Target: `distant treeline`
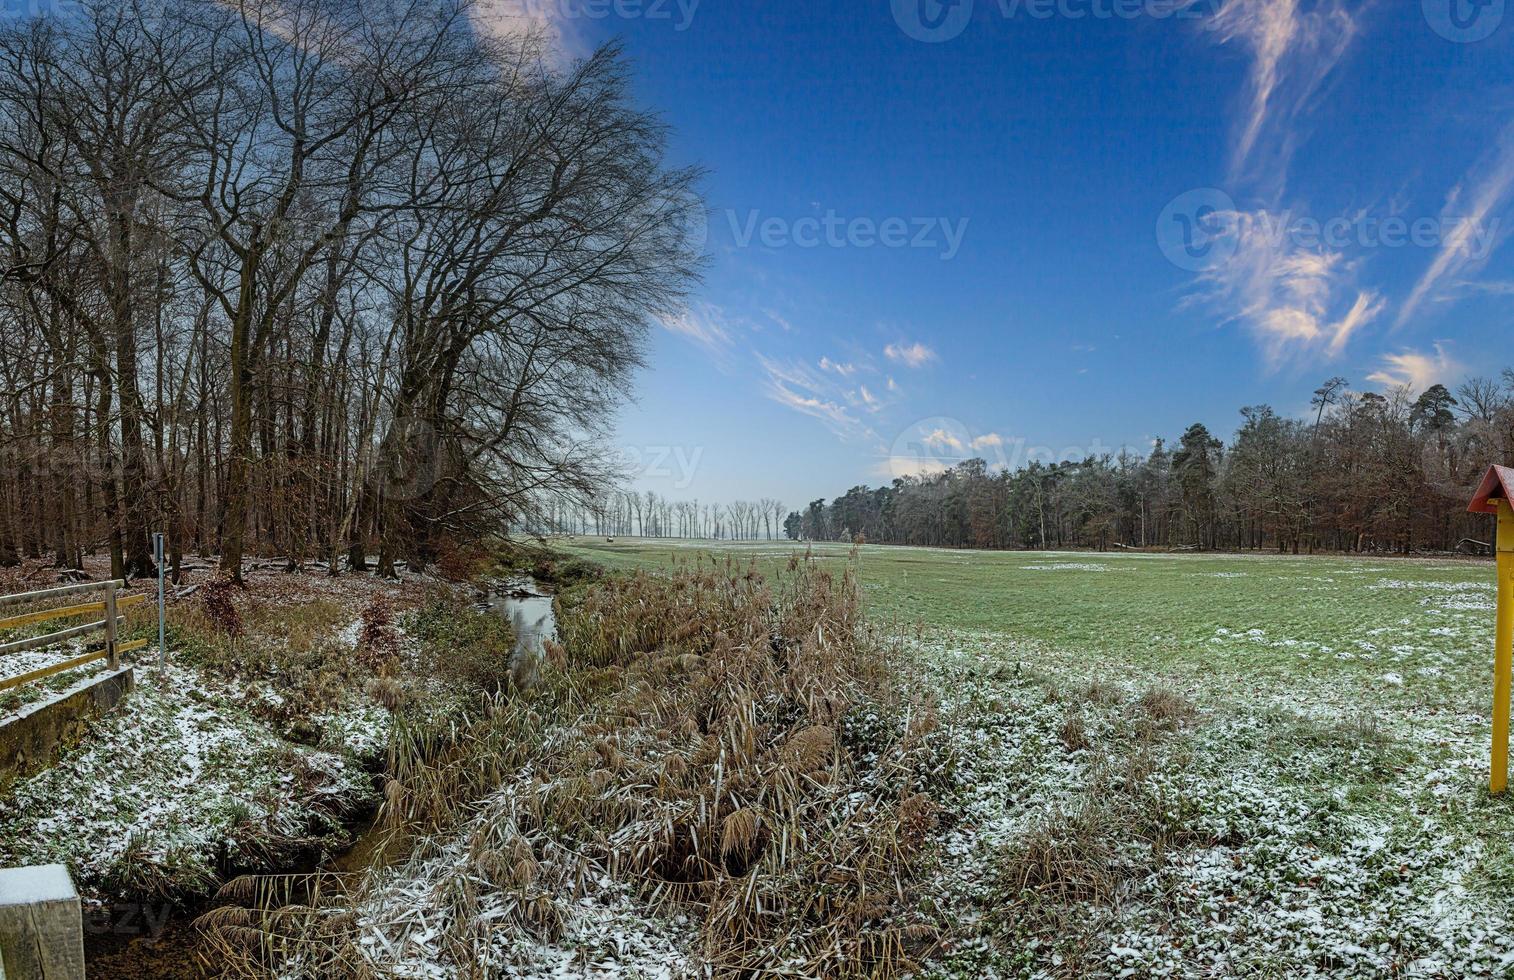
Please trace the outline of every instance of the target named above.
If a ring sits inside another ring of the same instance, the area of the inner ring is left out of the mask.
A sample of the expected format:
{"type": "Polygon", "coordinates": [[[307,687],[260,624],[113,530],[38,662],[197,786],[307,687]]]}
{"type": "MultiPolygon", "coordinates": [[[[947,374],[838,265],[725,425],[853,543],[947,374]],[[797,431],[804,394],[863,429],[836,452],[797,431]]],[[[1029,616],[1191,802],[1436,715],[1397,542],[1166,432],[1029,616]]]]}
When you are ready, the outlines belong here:
{"type": "Polygon", "coordinates": [[[756,501],[735,501],[727,504],[672,500],[650,491],[643,493],[628,490],[601,493],[589,498],[560,498],[547,502],[535,523],[523,525],[522,529],[537,535],[559,534],[625,535],[643,537],[721,540],[775,540],[783,535],[786,506],[781,500],[766,498],[756,501]]]}
{"type": "Polygon", "coordinates": [[[1350,392],[1344,379],[1333,378],[1316,392],[1310,418],[1287,418],[1265,405],[1241,409],[1243,422],[1228,446],[1201,424],[1191,425],[1173,447],[1158,440],[1146,457],[1128,452],[1048,465],[1038,462],[1013,470],[992,467],[983,459],[962,460],[938,473],[900,478],[884,488],[857,487],[832,501],[817,500],[784,522],[790,538],[991,549],[1152,547],[1409,553],[1418,550],[1448,551],[1463,546],[1464,539],[1490,540],[1489,519],[1466,514],[1466,506],[1488,463],[1514,463],[1514,371],[1506,370],[1500,379],[1473,378],[1453,392],[1437,384],[1415,398],[1406,388],[1385,394],[1350,392]]]}

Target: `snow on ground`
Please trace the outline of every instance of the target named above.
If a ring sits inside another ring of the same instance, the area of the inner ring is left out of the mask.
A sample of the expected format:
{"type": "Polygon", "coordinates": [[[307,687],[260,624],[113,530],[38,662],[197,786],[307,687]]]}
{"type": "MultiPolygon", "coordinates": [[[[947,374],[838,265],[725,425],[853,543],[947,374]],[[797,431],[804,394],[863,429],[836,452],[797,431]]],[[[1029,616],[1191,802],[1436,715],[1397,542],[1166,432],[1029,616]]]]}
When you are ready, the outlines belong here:
{"type": "MultiPolygon", "coordinates": [[[[109,671],[108,661],[102,658],[89,664],[0,693],[0,715],[8,715],[26,706],[42,701],[82,682],[103,675],[109,671]]],[[[19,676],[57,664],[87,653],[83,637],[44,649],[8,654],[0,658],[0,677],[10,678],[19,676]]],[[[103,646],[103,634],[94,638],[93,647],[103,646]]]]}
{"type": "MultiPolygon", "coordinates": [[[[1489,882],[1508,862],[1487,822],[1505,820],[1502,805],[1485,796],[1487,750],[1482,719],[1438,710],[1362,716],[1361,690],[1343,681],[1339,700],[1301,703],[1296,693],[1259,686],[1252,691],[1200,686],[1186,691],[1203,709],[1195,725],[1163,742],[1142,793],[1165,802],[1192,841],[1127,885],[1113,910],[1089,908],[1085,921],[1100,922],[1095,959],[1078,965],[1079,975],[1095,977],[1177,977],[1236,975],[1467,977],[1514,976],[1514,908],[1508,892],[1489,882]]],[[[929,634],[915,647],[941,701],[945,728],[959,750],[966,817],[945,836],[940,886],[968,923],[988,916],[1006,900],[993,868],[1051,814],[1077,808],[1080,794],[1100,776],[1097,764],[1131,749],[1118,738],[1104,739],[1150,676],[1111,677],[1107,664],[1003,636],[948,631],[929,634]],[[1057,736],[1070,711],[1082,717],[1093,747],[1072,752],[1057,736]],[[1116,693],[1078,698],[1078,687],[1101,675],[1113,681],[1116,693]]],[[[952,949],[927,976],[1031,976],[1030,963],[1063,962],[1034,938],[1006,936],[989,929],[952,949]]],[[[1264,631],[1220,630],[1216,639],[1274,645],[1264,631]]],[[[1404,678],[1389,672],[1376,681],[1383,688],[1399,688],[1404,678]]]]}
{"type": "Polygon", "coordinates": [[[1059,562],[1057,563],[1040,563],[1021,566],[1024,570],[1041,571],[1080,571],[1103,572],[1110,570],[1110,566],[1105,564],[1082,562],[1059,562]]]}
{"type": "MultiPolygon", "coordinates": [[[[138,686],[124,707],[98,721],[86,741],[45,772],[17,782],[0,801],[0,864],[67,863],[88,887],[107,890],[138,880],[145,864],[173,868],[181,881],[213,880],[226,844],[245,846],[252,861],[261,842],[303,841],[318,826],[337,833],[337,815],[373,798],[369,778],[354,756],[289,744],[239,704],[238,692],[189,668],[172,664],[162,677],[149,668],[138,670],[138,686]]],[[[350,739],[379,744],[388,721],[359,711],[347,720],[350,739]]]]}
{"type": "Polygon", "coordinates": [[[598,978],[621,980],[678,980],[699,976],[690,951],[692,924],[681,916],[669,920],[650,913],[626,885],[585,867],[575,854],[555,844],[519,889],[499,880],[499,872],[488,869],[482,852],[508,853],[516,834],[515,816],[530,805],[526,797],[546,791],[532,772],[524,772],[489,799],[479,802],[470,821],[440,844],[424,850],[370,882],[357,909],[359,933],[357,954],[374,974],[401,980],[447,980],[464,974],[450,954],[448,936],[470,935],[468,969],[482,969],[487,976],[544,980],[598,978]],[[560,924],[551,939],[537,924],[548,918],[560,924]],[[466,894],[468,899],[438,899],[466,894]]]}

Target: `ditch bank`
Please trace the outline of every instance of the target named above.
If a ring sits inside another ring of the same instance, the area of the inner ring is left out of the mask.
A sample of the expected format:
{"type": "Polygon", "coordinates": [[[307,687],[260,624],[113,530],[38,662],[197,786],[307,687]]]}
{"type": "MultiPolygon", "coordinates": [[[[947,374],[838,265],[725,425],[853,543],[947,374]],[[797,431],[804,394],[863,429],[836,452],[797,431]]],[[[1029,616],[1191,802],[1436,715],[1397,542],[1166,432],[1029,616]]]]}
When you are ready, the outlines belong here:
{"type": "MultiPolygon", "coordinates": [[[[508,683],[508,673],[536,663],[556,630],[551,598],[531,578],[510,578],[474,590],[454,589],[394,616],[367,608],[358,621],[335,631],[334,648],[355,646],[346,659],[374,660],[374,650],[389,650],[395,659],[362,686],[365,695],[384,704],[387,725],[357,724],[364,712],[355,707],[293,719],[282,734],[287,741],[262,759],[292,771],[297,759],[321,759],[328,779],[277,779],[273,785],[283,803],[252,814],[248,798],[232,804],[237,823],[204,831],[222,838],[210,860],[197,867],[173,859],[171,849],[160,851],[154,877],[113,871],[85,879],[85,890],[96,894],[85,911],[86,950],[91,980],[148,977],[174,980],[222,975],[205,969],[199,917],[224,904],[219,887],[242,876],[299,875],[326,872],[355,876],[403,857],[379,814],[379,803],[396,764],[390,743],[396,730],[442,729],[469,711],[481,695],[508,683]],[[276,810],[306,806],[303,822],[282,824],[276,841],[263,833],[276,810]],[[319,813],[307,809],[315,800],[326,801],[319,813]]],[[[106,718],[95,753],[110,756],[124,729],[141,727],[106,718]]],[[[217,696],[221,709],[190,709],[185,733],[226,712],[227,697],[217,696]]],[[[149,690],[138,714],[161,715],[164,690],[149,690]]],[[[244,731],[201,753],[207,758],[225,756],[226,743],[244,744],[244,731]]],[[[145,767],[148,752],[130,761],[129,768],[145,767]]],[[[77,757],[69,761],[78,769],[98,770],[77,757]]],[[[159,731],[174,730],[157,718],[159,731]]]]}

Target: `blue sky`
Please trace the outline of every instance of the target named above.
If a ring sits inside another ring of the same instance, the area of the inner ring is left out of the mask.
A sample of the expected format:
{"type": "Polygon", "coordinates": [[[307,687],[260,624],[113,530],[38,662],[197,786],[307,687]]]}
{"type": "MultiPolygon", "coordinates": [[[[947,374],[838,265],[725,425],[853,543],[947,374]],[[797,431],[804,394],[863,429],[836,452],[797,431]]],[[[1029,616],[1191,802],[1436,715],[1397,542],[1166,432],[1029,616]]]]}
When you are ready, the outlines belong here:
{"type": "Polygon", "coordinates": [[[1447,383],[1513,365],[1514,280],[1514,15],[1501,0],[1214,0],[1173,11],[1173,0],[866,0],[822,4],[797,0],[528,0],[570,53],[619,35],[636,65],[637,94],[674,127],[673,160],[707,166],[709,269],[685,316],[657,326],[637,402],[623,410],[616,435],[640,487],[681,499],[781,498],[791,505],[974,454],[996,463],[1147,446],[1200,420],[1228,439],[1244,404],[1303,414],[1318,383],[1339,373],[1360,390],[1447,383]]]}

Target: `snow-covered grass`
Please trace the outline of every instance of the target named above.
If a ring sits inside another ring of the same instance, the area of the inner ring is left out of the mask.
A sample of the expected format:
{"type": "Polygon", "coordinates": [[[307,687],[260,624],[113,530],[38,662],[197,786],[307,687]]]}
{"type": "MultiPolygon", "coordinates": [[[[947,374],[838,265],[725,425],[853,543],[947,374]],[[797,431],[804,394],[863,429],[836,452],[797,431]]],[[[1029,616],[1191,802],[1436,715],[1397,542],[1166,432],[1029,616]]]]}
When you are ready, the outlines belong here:
{"type": "Polygon", "coordinates": [[[935,715],[906,686],[860,619],[855,584],[803,563],[774,581],[706,566],[671,579],[649,576],[600,583],[562,601],[560,645],[549,644],[537,685],[501,694],[444,738],[431,734],[398,743],[381,826],[414,842],[411,859],[353,880],[325,881],[293,900],[277,888],[237,882],[200,922],[217,959],[252,977],[269,955],[279,976],[293,978],[508,976],[526,977],[897,976],[931,946],[939,925],[917,891],[916,860],[929,853],[938,813],[930,793],[947,771],[950,742],[935,737],[935,715]]]}
{"type": "MultiPolygon", "coordinates": [[[[1492,644],[1492,566],[1486,562],[1238,556],[1101,555],[1096,559],[863,547],[858,562],[871,617],[879,623],[908,624],[923,685],[934,691],[956,756],[956,821],[941,840],[933,897],[960,924],[927,972],[936,977],[1083,976],[1494,977],[1514,974],[1514,803],[1486,794],[1492,644]],[[1149,709],[1151,690],[1195,706],[1192,716],[1158,725],[1149,709]]],[[[655,563],[663,548],[619,543],[581,548],[622,567],[655,563]]],[[[822,547],[821,554],[839,561],[849,549],[822,547]]]]}
{"type": "MultiPolygon", "coordinates": [[[[295,851],[311,846],[339,846],[345,839],[340,817],[374,801],[371,783],[357,755],[299,746],[285,740],[240,702],[236,689],[196,669],[175,665],[162,675],[141,671],[137,688],[125,705],[96,724],[87,739],[48,771],[17,783],[0,801],[0,864],[67,863],[87,890],[121,894],[191,894],[213,886],[228,866],[277,868],[295,851]]],[[[380,737],[387,720],[366,718],[370,744],[380,737]]]]}
{"type": "MultiPolygon", "coordinates": [[[[68,863],[87,895],[189,898],[213,891],[228,874],[305,867],[352,842],[346,825],[379,803],[374,774],[382,768],[397,710],[424,717],[474,699],[476,693],[419,667],[421,643],[405,633],[414,611],[381,628],[400,657],[398,677],[377,676],[392,669],[369,656],[362,634],[364,614],[377,602],[407,609],[438,603],[451,610],[450,590],[414,575],[398,585],[365,576],[330,577],[259,571],[234,595],[245,632],[229,637],[207,616],[192,581],[169,604],[169,668],[159,674],[155,648],[137,653],[137,689],[48,770],[0,788],[0,864],[68,863]]],[[[22,673],[32,661],[69,655],[66,649],[31,658],[5,658],[4,674],[22,673]]],[[[154,616],[134,616],[127,634],[155,632],[154,616]]],[[[61,676],[74,684],[87,672],[74,671],[61,676]]]]}

